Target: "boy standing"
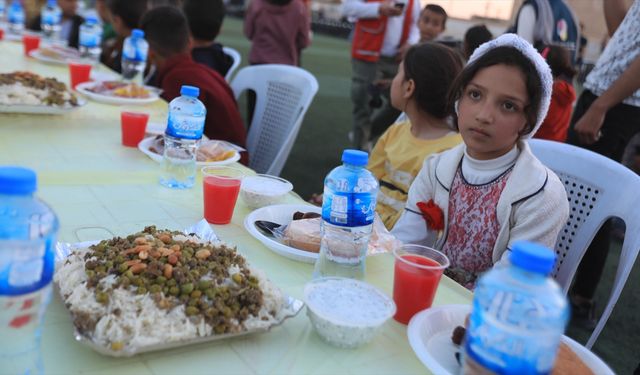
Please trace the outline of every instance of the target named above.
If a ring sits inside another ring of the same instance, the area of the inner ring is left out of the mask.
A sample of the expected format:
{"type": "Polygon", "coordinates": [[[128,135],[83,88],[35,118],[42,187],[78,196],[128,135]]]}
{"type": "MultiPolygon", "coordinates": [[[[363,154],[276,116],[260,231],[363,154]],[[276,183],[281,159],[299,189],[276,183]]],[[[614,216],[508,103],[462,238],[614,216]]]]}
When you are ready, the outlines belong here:
{"type": "Polygon", "coordinates": [[[220,31],[225,14],[225,8],[222,0],[185,0],[183,4],[183,11],[188,21],[189,27],[191,33],[193,46],[191,54],[193,59],[197,62],[206,65],[215,70],[224,77],[233,63],[233,59],[224,53],[223,46],[215,41],[220,31]]]}
{"type": "Polygon", "coordinates": [[[192,85],[200,88],[199,100],[203,102],[207,110],[204,133],[208,138],[228,141],[240,146],[244,146],[246,141],[246,132],[232,90],[221,75],[212,69],[193,60],[190,53],[189,28],[184,14],[177,8],[169,6],[161,6],[151,10],[144,15],[140,23],[140,27],[145,33],[145,37],[149,45],[149,60],[153,61],[158,70],[157,75],[157,82],[163,91],[162,95],[163,99],[170,101],[179,95],[180,87],[184,85],[192,85]]]}
{"type": "Polygon", "coordinates": [[[420,43],[433,41],[441,35],[445,30],[448,16],[445,10],[441,6],[434,4],[428,4],[423,8],[418,21],[418,27],[420,34],[420,43]]]}

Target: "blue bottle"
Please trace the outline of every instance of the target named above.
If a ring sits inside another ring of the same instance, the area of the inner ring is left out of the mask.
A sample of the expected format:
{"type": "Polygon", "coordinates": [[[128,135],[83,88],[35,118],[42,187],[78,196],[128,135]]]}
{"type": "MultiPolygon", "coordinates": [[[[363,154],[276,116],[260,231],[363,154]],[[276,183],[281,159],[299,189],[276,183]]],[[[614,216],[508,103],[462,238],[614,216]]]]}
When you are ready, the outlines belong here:
{"type": "Polygon", "coordinates": [[[554,252],[542,246],[524,241],[514,243],[507,265],[497,265],[479,279],[476,287],[464,349],[463,373],[475,373],[478,368],[500,374],[549,374],[553,367],[559,344],[569,316],[568,305],[566,298],[560,287],[549,275],[554,266],[556,257],[554,252]]]}
{"type": "Polygon", "coordinates": [[[91,61],[96,65],[99,61],[101,50],[101,42],[103,30],[97,18],[90,15],[80,27],[79,34],[79,51],[81,56],[91,61]]]}
{"type": "Polygon", "coordinates": [[[325,178],[323,197],[320,253],[314,269],[313,277],[338,276],[360,279],[364,278],[365,270],[365,258],[374,221],[378,183],[375,177],[365,168],[368,161],[368,153],[357,150],[344,150],[342,157],[343,165],[335,168],[325,178]]]}
{"type": "Polygon", "coordinates": [[[42,362],[40,354],[40,338],[43,315],[50,298],[51,283],[54,271],[54,249],[58,227],[58,221],[52,210],[45,204],[34,196],[36,189],[36,174],[31,170],[25,168],[0,166],[0,339],[0,372],[14,374],[32,374],[43,373],[42,362]]]}
{"type": "Polygon", "coordinates": [[[6,6],[5,1],[0,1],[0,24],[4,23],[6,19],[6,6]]]}
{"type": "Polygon", "coordinates": [[[25,21],[25,13],[23,8],[19,0],[14,0],[9,7],[7,16],[9,27],[9,32],[15,34],[21,34],[24,29],[25,21]]]}
{"type": "Polygon", "coordinates": [[[206,114],[206,108],[202,102],[198,100],[199,88],[191,86],[183,85],[180,92],[181,96],[174,99],[169,103],[169,109],[168,122],[164,137],[163,169],[160,182],[163,186],[180,189],[190,188],[194,185],[196,170],[196,151],[203,134],[206,114]]]}
{"type": "Polygon", "coordinates": [[[144,31],[138,29],[134,29],[129,37],[126,38],[123,45],[121,64],[122,68],[122,75],[125,80],[132,81],[141,85],[146,64],[149,46],[147,42],[144,38],[144,31]]]}
{"type": "Polygon", "coordinates": [[[62,12],[60,8],[57,4],[57,0],[48,0],[44,7],[42,8],[41,13],[41,27],[43,35],[46,38],[53,41],[59,39],[59,35],[61,28],[62,12]]]}

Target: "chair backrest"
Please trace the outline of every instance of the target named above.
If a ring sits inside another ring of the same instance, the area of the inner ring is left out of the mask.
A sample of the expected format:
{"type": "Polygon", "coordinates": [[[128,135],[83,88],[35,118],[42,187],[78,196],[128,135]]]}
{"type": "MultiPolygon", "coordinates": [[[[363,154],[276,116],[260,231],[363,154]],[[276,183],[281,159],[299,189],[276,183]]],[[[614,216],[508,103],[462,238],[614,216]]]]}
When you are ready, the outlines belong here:
{"type": "Polygon", "coordinates": [[[249,153],[250,167],[260,173],[279,175],[283,168],[296,138],[304,116],[318,90],[318,84],[313,75],[303,69],[293,66],[274,64],[247,66],[240,70],[230,84],[237,99],[244,90],[250,89],[256,92],[256,101],[254,113],[247,139],[247,149],[249,153]]]}
{"type": "Polygon", "coordinates": [[[587,344],[588,349],[592,347],[604,326],[619,297],[640,249],[640,176],[613,160],[587,150],[566,144],[551,141],[532,139],[529,143],[534,154],[544,164],[556,173],[565,186],[570,206],[570,215],[566,224],[559,233],[555,248],[558,258],[553,275],[562,287],[567,292],[579,264],[585,252],[598,230],[607,219],[619,216],[626,224],[625,237],[612,291],[604,311],[587,344]]]}
{"type": "Polygon", "coordinates": [[[225,80],[230,83],[232,78],[233,74],[239,66],[242,60],[240,53],[236,50],[232,48],[224,46],[223,47],[223,51],[226,55],[230,56],[233,60],[233,62],[231,66],[227,72],[225,76],[225,80]]]}

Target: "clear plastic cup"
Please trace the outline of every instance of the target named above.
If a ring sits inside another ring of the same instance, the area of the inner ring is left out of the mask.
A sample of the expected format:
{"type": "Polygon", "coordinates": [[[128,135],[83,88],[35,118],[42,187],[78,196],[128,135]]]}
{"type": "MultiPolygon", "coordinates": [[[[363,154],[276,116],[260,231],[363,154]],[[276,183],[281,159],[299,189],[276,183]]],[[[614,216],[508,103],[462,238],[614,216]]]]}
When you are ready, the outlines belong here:
{"type": "Polygon", "coordinates": [[[407,324],[416,313],[427,308],[431,307],[438,285],[444,270],[449,266],[449,259],[441,252],[426,246],[411,244],[407,244],[393,251],[395,257],[393,298],[397,308],[394,319],[400,323],[407,324]]]}
{"type": "Polygon", "coordinates": [[[73,61],[69,63],[70,79],[71,88],[75,89],[78,84],[90,81],[90,77],[92,66],[90,63],[83,61],[73,61]]]}
{"type": "Polygon", "coordinates": [[[242,170],[236,168],[219,166],[221,167],[202,167],[203,181],[204,216],[207,221],[212,224],[227,224],[231,222],[242,180],[245,174],[242,170]]]}
{"type": "Polygon", "coordinates": [[[24,52],[25,56],[29,56],[30,52],[39,48],[40,42],[40,36],[34,34],[28,33],[24,33],[22,37],[22,40],[24,48],[24,52]]]}
{"type": "Polygon", "coordinates": [[[149,119],[149,114],[145,113],[129,111],[121,111],[121,118],[122,144],[128,147],[137,147],[139,143],[143,140],[146,131],[146,127],[149,119]]]}

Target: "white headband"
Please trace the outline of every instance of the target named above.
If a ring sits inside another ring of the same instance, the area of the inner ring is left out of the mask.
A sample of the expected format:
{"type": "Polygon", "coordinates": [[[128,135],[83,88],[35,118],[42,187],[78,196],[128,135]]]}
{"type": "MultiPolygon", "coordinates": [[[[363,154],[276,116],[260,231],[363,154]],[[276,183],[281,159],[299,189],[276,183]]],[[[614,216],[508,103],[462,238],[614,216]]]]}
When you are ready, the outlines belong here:
{"type": "Polygon", "coordinates": [[[539,76],[541,83],[542,94],[535,125],[532,132],[521,137],[521,139],[527,139],[532,137],[539,128],[547,114],[551,99],[553,81],[553,77],[550,69],[546,61],[534,47],[528,42],[515,34],[504,34],[497,38],[481,45],[474,51],[469,60],[468,65],[472,64],[476,60],[494,48],[507,46],[515,48],[519,51],[532,62],[539,76]]]}

